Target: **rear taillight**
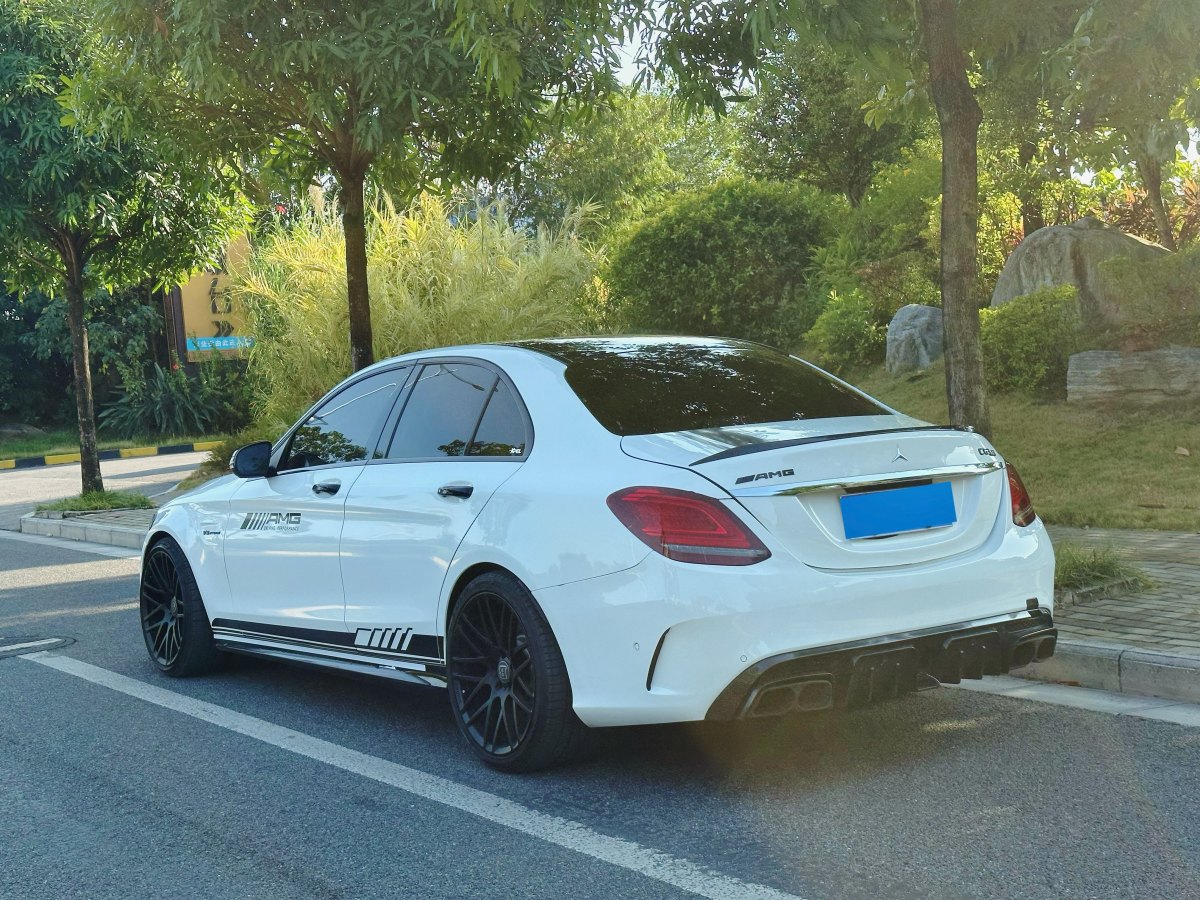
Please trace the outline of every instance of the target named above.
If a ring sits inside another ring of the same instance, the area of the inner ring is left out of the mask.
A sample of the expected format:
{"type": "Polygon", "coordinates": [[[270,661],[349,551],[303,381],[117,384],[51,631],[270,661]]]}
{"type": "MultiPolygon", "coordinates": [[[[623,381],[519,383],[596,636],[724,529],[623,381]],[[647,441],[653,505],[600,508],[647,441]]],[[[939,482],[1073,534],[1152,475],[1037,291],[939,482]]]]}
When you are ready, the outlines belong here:
{"type": "Polygon", "coordinates": [[[771,554],[758,538],[732,513],[716,499],[685,491],[656,487],[633,487],[616,492],[608,497],[607,504],[616,516],[632,533],[653,550],[671,559],[684,562],[717,565],[750,565],[769,558],[771,554]]]}
{"type": "Polygon", "coordinates": [[[1019,526],[1026,526],[1034,522],[1036,515],[1029,495],[1016,469],[1010,464],[1006,464],[1006,468],[1010,492],[1013,522],[1019,526]]]}

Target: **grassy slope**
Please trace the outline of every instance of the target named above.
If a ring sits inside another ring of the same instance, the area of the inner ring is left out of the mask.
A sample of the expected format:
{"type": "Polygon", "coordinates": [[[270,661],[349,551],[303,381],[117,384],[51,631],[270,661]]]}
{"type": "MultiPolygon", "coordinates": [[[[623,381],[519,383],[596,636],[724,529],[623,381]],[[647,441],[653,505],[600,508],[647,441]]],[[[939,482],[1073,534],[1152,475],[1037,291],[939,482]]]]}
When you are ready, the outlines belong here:
{"type": "MultiPolygon", "coordinates": [[[[1116,409],[1094,411],[1059,402],[1042,402],[1012,395],[992,397],[993,443],[1019,470],[1040,515],[1048,522],[1070,525],[1200,532],[1200,403],[1182,403],[1152,410],[1116,409]],[[1177,446],[1189,449],[1192,456],[1176,455],[1177,446]]],[[[851,378],[851,382],[901,411],[936,423],[947,422],[943,369],[939,366],[911,377],[892,378],[881,367],[851,378]]]]}

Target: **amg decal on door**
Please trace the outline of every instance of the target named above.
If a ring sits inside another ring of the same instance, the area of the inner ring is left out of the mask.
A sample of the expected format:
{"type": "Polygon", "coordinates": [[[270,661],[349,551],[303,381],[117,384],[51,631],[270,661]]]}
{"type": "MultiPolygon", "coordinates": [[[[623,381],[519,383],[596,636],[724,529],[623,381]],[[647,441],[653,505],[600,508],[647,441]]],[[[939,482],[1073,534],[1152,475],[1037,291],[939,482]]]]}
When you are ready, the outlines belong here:
{"type": "Polygon", "coordinates": [[[246,514],[239,530],[266,530],[290,532],[298,531],[302,516],[301,512],[259,512],[246,514]]]}
{"type": "Polygon", "coordinates": [[[403,652],[408,649],[412,634],[412,628],[361,628],[356,631],[354,645],[358,647],[366,647],[403,652]]]}

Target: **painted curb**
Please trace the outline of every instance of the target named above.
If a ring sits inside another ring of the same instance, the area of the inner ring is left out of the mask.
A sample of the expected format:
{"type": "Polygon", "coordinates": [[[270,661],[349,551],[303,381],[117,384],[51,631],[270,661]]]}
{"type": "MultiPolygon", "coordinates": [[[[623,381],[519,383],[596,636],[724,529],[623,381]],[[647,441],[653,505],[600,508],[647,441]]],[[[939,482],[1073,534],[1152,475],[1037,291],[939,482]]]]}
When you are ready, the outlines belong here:
{"type": "MultiPolygon", "coordinates": [[[[185,453],[210,451],[220,446],[224,442],[218,441],[203,441],[191,443],[103,450],[98,453],[99,459],[103,461],[185,453]]],[[[22,469],[78,463],[80,459],[80,453],[72,453],[5,459],[0,459],[0,470],[11,469],[22,469]]]]}
{"type": "Polygon", "coordinates": [[[1107,691],[1200,703],[1200,655],[1185,654],[1181,651],[1163,652],[1117,643],[1060,639],[1053,658],[1012,673],[1028,680],[1070,684],[1107,691]]]}

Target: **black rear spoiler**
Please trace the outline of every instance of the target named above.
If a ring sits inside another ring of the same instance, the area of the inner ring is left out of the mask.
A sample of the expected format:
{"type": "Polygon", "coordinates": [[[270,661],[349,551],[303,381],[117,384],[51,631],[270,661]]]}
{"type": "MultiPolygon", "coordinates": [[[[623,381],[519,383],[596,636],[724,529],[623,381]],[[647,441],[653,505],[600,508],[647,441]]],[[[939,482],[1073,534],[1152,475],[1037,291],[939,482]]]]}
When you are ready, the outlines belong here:
{"type": "Polygon", "coordinates": [[[718,452],[695,461],[689,466],[695,466],[711,462],[753,454],[758,452],[830,441],[885,434],[938,431],[952,431],[974,433],[974,427],[967,426],[933,425],[935,426],[920,426],[806,437],[802,438],[743,445],[718,452]]]}

